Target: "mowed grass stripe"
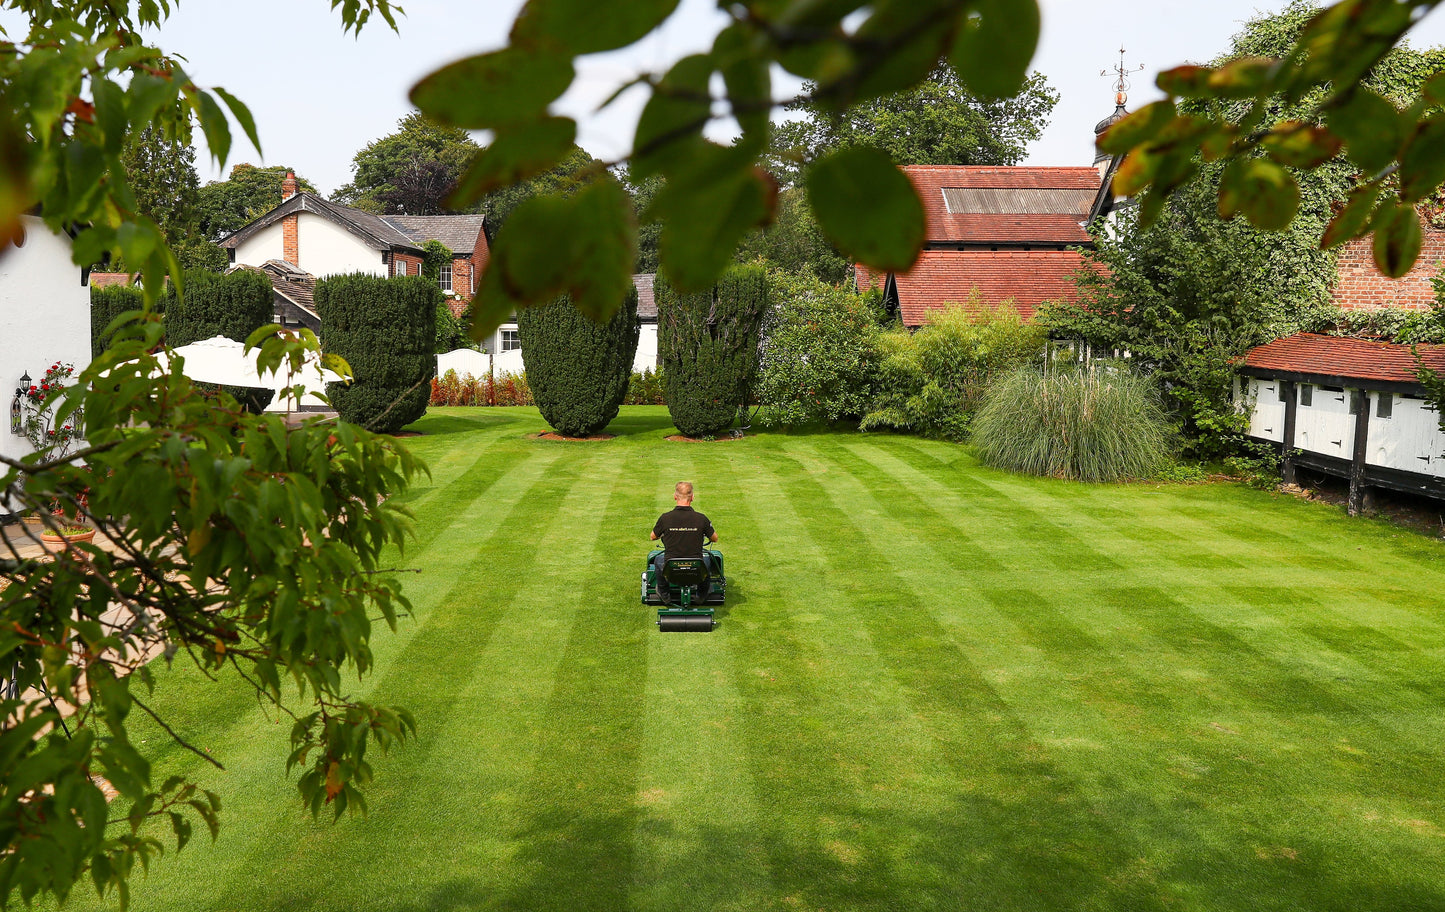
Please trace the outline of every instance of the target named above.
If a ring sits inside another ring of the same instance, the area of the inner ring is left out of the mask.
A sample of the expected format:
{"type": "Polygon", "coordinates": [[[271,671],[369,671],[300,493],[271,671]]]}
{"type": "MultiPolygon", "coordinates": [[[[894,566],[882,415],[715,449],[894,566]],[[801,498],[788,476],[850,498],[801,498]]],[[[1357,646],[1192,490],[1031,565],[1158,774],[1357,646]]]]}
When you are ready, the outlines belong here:
{"type": "Polygon", "coordinates": [[[461,897],[494,896],[515,889],[516,877],[494,878],[497,871],[513,871],[519,843],[511,832],[536,810],[520,797],[536,763],[545,762],[546,751],[538,742],[548,726],[544,709],[564,662],[564,645],[573,617],[567,612],[533,612],[516,606],[536,603],[555,581],[547,579],[547,554],[586,552],[592,541],[586,522],[576,522],[618,469],[614,466],[594,471],[594,453],[553,451],[538,459],[552,467],[493,531],[503,532],[457,584],[457,591],[484,591],[495,598],[482,605],[468,600],[434,639],[435,649],[412,655],[389,681],[396,701],[415,709],[424,728],[417,742],[377,764],[379,780],[371,799],[374,806],[387,808],[383,824],[375,817],[343,822],[327,840],[327,852],[361,875],[344,882],[316,881],[310,853],[280,849],[257,861],[274,872],[268,887],[273,904],[304,897],[301,907],[348,909],[388,908],[387,892],[398,887],[430,892],[432,905],[455,902],[461,897]],[[435,848],[423,858],[411,860],[402,879],[388,862],[420,837],[435,848]],[[439,794],[459,799],[438,802],[439,794]]]}
{"type": "MultiPolygon", "coordinates": [[[[730,587],[728,603],[719,610],[721,628],[709,634],[659,632],[655,626],[656,608],[638,606],[646,633],[648,670],[641,769],[636,800],[639,811],[633,839],[635,863],[629,908],[644,910],[709,909],[748,912],[776,907],[776,889],[770,873],[763,831],[769,815],[761,806],[741,739],[750,708],[735,684],[736,645],[749,628],[747,615],[766,606],[747,582],[756,578],[761,551],[739,514],[751,492],[739,486],[731,466],[740,459],[758,458],[752,442],[675,446],[651,466],[652,476],[636,485],[638,501],[649,503],[654,491],[669,493],[675,480],[690,480],[697,486],[698,508],[712,519],[720,535],[730,587]]],[[[671,506],[664,497],[655,501],[655,514],[671,506]]],[[[640,574],[643,562],[636,560],[633,573],[640,574]]]]}
{"type": "MultiPolygon", "coordinates": [[[[802,575],[818,582],[790,587],[790,601],[812,599],[803,624],[788,633],[788,655],[772,649],[758,678],[782,687],[798,688],[797,679],[812,677],[817,693],[805,697],[791,719],[786,714],[776,720],[799,729],[793,736],[810,748],[813,763],[804,758],[772,771],[772,795],[785,788],[791,825],[816,828],[816,845],[792,843],[774,847],[773,877],[785,894],[797,889],[803,901],[831,909],[848,895],[870,894],[871,884],[892,880],[891,902],[910,908],[943,888],[951,905],[975,888],[941,876],[954,859],[951,833],[946,824],[960,785],[903,688],[880,659],[880,647],[872,641],[869,618],[890,610],[894,584],[870,573],[870,557],[850,545],[813,491],[809,477],[822,467],[815,451],[805,443],[789,444],[788,461],[773,463],[770,475],[750,482],[755,498],[772,506],[773,524],[761,533],[773,552],[786,549],[814,556],[815,567],[802,575]],[[837,771],[827,778],[819,772],[818,758],[829,758],[837,771]],[[856,582],[850,587],[830,582],[844,578],[848,570],[856,582]],[[820,794],[805,794],[812,786],[826,786],[820,794]],[[906,881],[897,874],[906,869],[916,876],[906,881]]],[[[786,756],[781,745],[768,744],[759,760],[786,756]]],[[[793,615],[782,614],[777,623],[790,624],[793,615]]],[[[776,730],[759,734],[779,740],[776,730]]]]}
{"type": "MultiPolygon", "coordinates": [[[[1140,848],[1133,840],[1113,829],[1053,757],[1059,749],[1009,703],[969,656],[968,644],[986,625],[1006,639],[1028,641],[1041,634],[1087,660],[1096,660],[1105,651],[1088,637],[1070,637],[1068,627],[1056,632],[1018,616],[997,599],[980,599],[967,575],[943,557],[944,551],[965,561],[942,535],[914,539],[910,526],[887,514],[873,492],[887,489],[877,481],[878,468],[842,446],[826,450],[849,476],[815,492],[825,521],[850,530],[854,539],[847,548],[867,574],[897,581],[912,603],[869,614],[882,657],[919,707],[919,715],[962,785],[957,801],[967,809],[936,851],[955,857],[955,878],[971,883],[970,899],[986,908],[1009,899],[994,891],[997,883],[1027,884],[1030,895],[1042,896],[1050,908],[1093,893],[1130,908],[1161,908],[1163,900],[1137,883],[1112,878],[1132,862],[1140,848]],[[1088,848],[1075,855],[1040,854],[1031,847],[1061,842],[1088,848]],[[1017,820],[1017,807],[1026,803],[1036,808],[1027,820],[1017,820]],[[861,504],[869,522],[851,522],[861,504]]],[[[1086,698],[1051,692],[1057,717],[1076,725],[1088,711],[1086,698]]],[[[1107,741],[1115,726],[1102,716],[1092,723],[1091,741],[1107,741]]],[[[1086,740],[1075,736],[1066,740],[1064,750],[1077,750],[1086,740]]],[[[1030,592],[1029,603],[1037,605],[1040,599],[1030,592]]],[[[910,487],[899,483],[889,493],[910,487]]]]}
{"type": "MultiPolygon", "coordinates": [[[[408,775],[389,776],[393,763],[410,770],[435,747],[438,728],[451,715],[459,684],[467,672],[454,661],[482,648],[496,619],[485,614],[471,618],[460,615],[477,613],[467,599],[454,600],[451,611],[438,609],[448,593],[466,593],[465,583],[456,581],[472,562],[491,563],[493,557],[479,557],[474,548],[505,527],[517,504],[530,493],[561,494],[566,486],[548,472],[552,458],[513,463],[505,489],[490,501],[477,496],[466,506],[473,512],[465,536],[460,536],[443,560],[434,557],[423,577],[427,586],[410,579],[406,590],[417,601],[417,617],[402,621],[397,634],[380,633],[374,641],[378,654],[378,668],[351,692],[379,703],[404,705],[417,714],[421,727],[418,737],[390,761],[376,755],[370,760],[382,772],[378,783],[368,791],[370,802],[380,806],[410,792],[408,775]]],[[[284,876],[288,858],[302,864],[311,846],[330,845],[350,828],[365,829],[365,821],[349,819],[336,826],[304,822],[293,778],[284,778],[280,760],[285,728],[259,734],[255,715],[222,735],[225,745],[214,751],[220,757],[242,757],[248,764],[228,763],[228,773],[219,778],[218,788],[228,806],[246,805],[257,809],[229,828],[224,838],[239,838],[253,848],[245,856],[202,852],[182,853],[178,866],[202,865],[205,895],[215,898],[231,895],[217,886],[230,883],[239,908],[256,891],[252,872],[259,866],[276,873],[275,884],[285,884],[285,893],[276,896],[278,902],[292,891],[309,896],[304,875],[297,886],[284,876]],[[247,753],[245,746],[256,743],[259,736],[278,743],[275,753],[247,753]],[[231,862],[223,869],[216,867],[223,859],[231,862]]],[[[487,590],[504,597],[506,580],[482,573],[487,590]]],[[[530,552],[518,549],[517,558],[525,558],[530,552]]]]}

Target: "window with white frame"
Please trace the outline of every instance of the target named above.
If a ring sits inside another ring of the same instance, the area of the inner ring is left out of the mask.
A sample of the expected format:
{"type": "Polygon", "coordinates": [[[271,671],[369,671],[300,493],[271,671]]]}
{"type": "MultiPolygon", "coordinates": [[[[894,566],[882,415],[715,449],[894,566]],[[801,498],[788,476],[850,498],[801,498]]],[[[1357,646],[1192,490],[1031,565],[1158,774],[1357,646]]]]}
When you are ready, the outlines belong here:
{"type": "Polygon", "coordinates": [[[514,329],[503,329],[501,332],[501,351],[511,351],[520,349],[520,343],[519,332],[514,329]]]}
{"type": "Polygon", "coordinates": [[[440,267],[438,279],[440,287],[443,291],[450,292],[453,290],[453,282],[452,267],[449,263],[440,267]]]}

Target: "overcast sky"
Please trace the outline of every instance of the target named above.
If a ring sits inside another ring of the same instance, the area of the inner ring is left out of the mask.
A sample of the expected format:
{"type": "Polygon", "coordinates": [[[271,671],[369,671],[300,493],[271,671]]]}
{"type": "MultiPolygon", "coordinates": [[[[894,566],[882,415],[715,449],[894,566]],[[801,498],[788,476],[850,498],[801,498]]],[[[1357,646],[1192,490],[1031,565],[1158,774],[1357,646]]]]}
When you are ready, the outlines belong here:
{"type": "MultiPolygon", "coordinates": [[[[191,76],[203,85],[222,85],[246,102],[256,116],[265,156],[238,140],[229,163],[289,164],[328,193],[349,180],[351,157],[368,142],[389,133],[410,109],[406,97],[411,84],[437,67],[458,58],[502,46],[520,0],[401,0],[406,12],[395,33],[377,20],[357,38],[344,35],[328,0],[183,0],[158,37],[159,46],[188,58],[191,76]]],[[[1099,72],[1117,65],[1121,45],[1131,68],[1145,67],[1132,76],[1131,110],[1158,96],[1152,81],[1158,71],[1188,61],[1202,62],[1220,54],[1245,20],[1285,5],[1241,0],[1043,0],[1044,31],[1033,65],[1062,96],[1043,138],[1031,148],[1027,164],[1076,165],[1092,162],[1093,125],[1113,110],[1113,81],[1099,72]]],[[[572,91],[557,104],[560,111],[580,118],[580,144],[600,159],[625,153],[642,100],[625,96],[599,115],[594,109],[616,86],[640,70],[661,70],[671,60],[709,46],[721,17],[713,0],[685,0],[663,29],[629,49],[584,59],[572,91]]],[[[1417,47],[1445,44],[1445,13],[1436,13],[1417,26],[1411,41],[1417,47]]],[[[224,173],[197,159],[203,181],[220,178],[224,173]]]]}

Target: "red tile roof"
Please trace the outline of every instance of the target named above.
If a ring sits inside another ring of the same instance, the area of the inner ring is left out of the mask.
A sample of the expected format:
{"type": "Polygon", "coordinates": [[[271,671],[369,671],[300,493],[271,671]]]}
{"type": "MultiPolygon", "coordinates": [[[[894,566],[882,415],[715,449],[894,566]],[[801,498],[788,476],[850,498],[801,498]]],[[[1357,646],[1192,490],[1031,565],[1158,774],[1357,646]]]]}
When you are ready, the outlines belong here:
{"type": "MultiPolygon", "coordinates": [[[[995,305],[1011,299],[1025,320],[1031,318],[1039,304],[1047,300],[1076,299],[1076,289],[1071,277],[1084,263],[1082,255],[1074,251],[935,251],[924,251],[911,271],[895,275],[903,321],[907,326],[919,326],[927,321],[929,312],[947,304],[966,302],[974,289],[978,289],[983,302],[995,305]]],[[[877,284],[880,277],[872,276],[872,281],[877,284]]]]}
{"type": "Polygon", "coordinates": [[[1003,243],[1084,244],[1092,242],[1080,224],[1088,218],[1089,204],[1072,204],[1060,211],[1039,211],[1036,206],[1047,201],[1050,195],[1030,191],[1077,191],[1055,195],[1090,199],[1098,191],[1101,181],[1100,171],[1092,167],[1004,167],[911,165],[903,168],[917,190],[925,208],[928,242],[1003,243]],[[1000,195],[1008,196],[1008,191],[1025,191],[1014,195],[1031,201],[1027,212],[950,212],[943,193],[947,190],[1000,191],[1000,195]]]}
{"type": "MultiPolygon", "coordinates": [[[[1412,384],[1418,382],[1414,370],[1416,363],[1409,346],[1307,333],[1300,333],[1251,349],[1245,357],[1244,366],[1262,371],[1320,375],[1325,376],[1412,384]]],[[[1445,345],[1422,345],[1417,347],[1425,364],[1435,371],[1445,371],[1445,345]]]]}
{"type": "Polygon", "coordinates": [[[89,273],[89,283],[91,287],[104,287],[116,285],[128,286],[134,284],[139,284],[139,273],[118,273],[96,272],[89,273]]]}

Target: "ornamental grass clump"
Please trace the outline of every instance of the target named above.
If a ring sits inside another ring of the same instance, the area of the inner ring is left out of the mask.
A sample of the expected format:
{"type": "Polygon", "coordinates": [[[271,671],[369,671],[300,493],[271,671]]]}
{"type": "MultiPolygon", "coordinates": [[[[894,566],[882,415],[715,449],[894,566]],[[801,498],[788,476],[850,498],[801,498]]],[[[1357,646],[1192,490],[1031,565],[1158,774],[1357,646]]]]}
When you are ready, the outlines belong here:
{"type": "Polygon", "coordinates": [[[1039,370],[1025,367],[1001,378],[990,387],[973,423],[971,438],[980,459],[990,466],[1028,474],[1091,482],[1113,482],[1150,477],[1170,462],[1174,448],[1174,433],[1152,382],[1124,368],[1098,367],[1093,369],[1039,370]]]}

